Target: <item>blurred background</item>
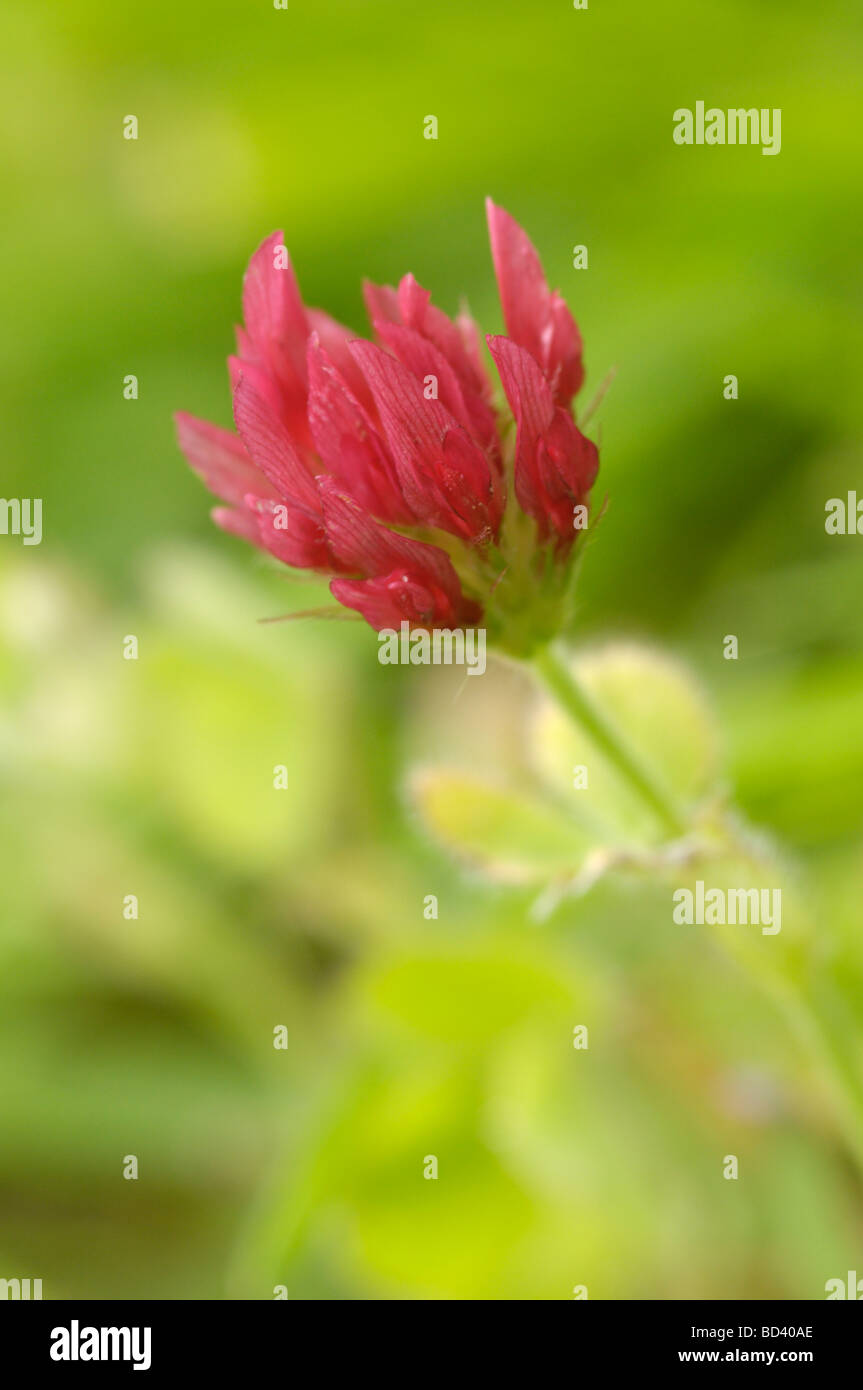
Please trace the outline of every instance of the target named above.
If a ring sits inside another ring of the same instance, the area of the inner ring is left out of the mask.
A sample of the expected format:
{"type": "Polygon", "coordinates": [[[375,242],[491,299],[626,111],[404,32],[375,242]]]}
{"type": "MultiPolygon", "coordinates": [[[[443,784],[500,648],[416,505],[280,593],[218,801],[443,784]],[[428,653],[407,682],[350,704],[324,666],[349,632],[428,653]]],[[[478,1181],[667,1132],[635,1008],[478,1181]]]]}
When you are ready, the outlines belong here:
{"type": "Polygon", "coordinates": [[[836,1124],[832,1099],[784,1019],[702,935],[669,931],[667,891],[613,879],[535,922],[532,891],[459,869],[422,831],[407,788],[411,769],[441,758],[507,775],[523,763],[527,681],[495,666],[479,681],[380,666],[364,625],[257,621],[323,601],[326,587],[290,578],[208,522],[209,499],[178,453],[170,415],[177,408],[230,424],[226,367],[247,257],[266,233],[283,226],[305,299],[364,332],[360,277],[392,282],[410,269],[451,313],[463,294],[487,332],[501,329],[482,204],[489,193],[527,228],[586,337],[587,400],[613,365],[619,372],[601,413],[603,522],[583,568],[578,639],[635,638],[663,647],[689,664],[719,721],[727,785],[808,885],[817,955],[845,998],[848,1066],[861,1064],[863,844],[863,539],[824,534],[825,500],[861,487],[860,102],[863,14],[851,0],[591,2],[440,1],[432,6],[341,0],[116,3],[6,0],[2,20],[2,495],[44,499],[42,546],[0,536],[0,1277],[42,1277],[45,1298],[270,1298],[279,1283],[295,1298],[570,1298],[580,1284],[595,1298],[823,1298],[825,1280],[862,1266],[863,1192],[836,1124]],[[697,102],[782,109],[782,151],[675,146],[671,112],[697,102]],[[571,1049],[577,1023],[591,1023],[591,1052],[571,1049]],[[724,1154],[741,1156],[741,1180],[722,1181],[724,1154]],[[588,245],[589,270],[572,269],[573,245],[588,245]],[[739,637],[739,661],[722,659],[726,633],[739,637]],[[125,115],[138,116],[139,140],[121,138],[125,115]],[[123,1180],[124,1156],[138,1156],[139,1180],[123,1180]],[[739,400],[722,399],[728,373],[739,376],[739,400]],[[438,116],[439,140],[422,138],[425,115],[438,116]],[[122,660],[128,634],[138,636],[139,660],[122,660]],[[123,399],[126,375],[139,377],[138,400],[123,399]],[[272,788],[277,764],[289,768],[288,790],[272,788]],[[423,1180],[424,1157],[434,1154],[441,1177],[423,1180]]]}

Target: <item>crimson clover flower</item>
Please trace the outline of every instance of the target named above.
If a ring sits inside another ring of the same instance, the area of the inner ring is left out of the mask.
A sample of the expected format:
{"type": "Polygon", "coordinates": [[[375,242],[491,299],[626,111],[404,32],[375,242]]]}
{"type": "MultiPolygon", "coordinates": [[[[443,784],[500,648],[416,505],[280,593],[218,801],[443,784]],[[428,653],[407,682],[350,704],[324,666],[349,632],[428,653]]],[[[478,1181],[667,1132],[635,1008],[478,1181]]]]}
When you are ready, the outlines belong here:
{"type": "Polygon", "coordinates": [[[489,200],[487,208],[491,246],[507,333],[485,338],[504,392],[496,391],[475,323],[466,312],[449,319],[409,273],[396,288],[366,284],[363,292],[376,341],[360,339],[321,310],[305,308],[280,232],[270,235],[253,255],[242,287],[244,327],[237,330],[238,353],[229,360],[236,434],[181,412],[176,417],[180,445],[192,467],[223,504],[211,513],[221,528],[243,537],[287,565],[331,576],[330,590],[339,603],[363,616],[375,629],[486,627],[490,642],[521,656],[552,638],[568,619],[579,512],[583,518],[598,465],[597,447],[575,425],[570,405],[583,380],[581,333],[561,296],[548,288],[536,250],[516,221],[489,200]]]}

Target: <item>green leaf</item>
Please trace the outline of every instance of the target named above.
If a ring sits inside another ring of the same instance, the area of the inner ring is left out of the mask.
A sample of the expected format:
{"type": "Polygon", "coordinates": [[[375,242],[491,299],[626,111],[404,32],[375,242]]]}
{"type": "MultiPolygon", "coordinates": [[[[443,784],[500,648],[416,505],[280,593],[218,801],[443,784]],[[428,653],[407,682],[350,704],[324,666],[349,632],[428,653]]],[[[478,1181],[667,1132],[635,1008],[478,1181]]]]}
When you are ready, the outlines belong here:
{"type": "Polygon", "coordinates": [[[425,769],[414,775],[411,786],[412,799],[424,826],[441,845],[459,858],[482,869],[501,881],[515,883],[546,881],[552,877],[572,872],[595,843],[594,838],[561,810],[539,798],[488,783],[453,769],[425,769]]]}
{"type": "MultiPolygon", "coordinates": [[[[583,891],[614,866],[648,868],[668,860],[667,833],[651,808],[583,729],[543,692],[530,723],[527,746],[539,781],[532,787],[497,786],[454,768],[425,768],[412,779],[411,795],[425,829],[449,852],[500,882],[556,884],[545,904],[552,907],[558,891],[583,891]]],[[[573,660],[574,673],[653,779],[676,801],[688,823],[717,788],[717,741],[712,718],[696,685],[680,663],[644,647],[614,644],[573,660]]]]}

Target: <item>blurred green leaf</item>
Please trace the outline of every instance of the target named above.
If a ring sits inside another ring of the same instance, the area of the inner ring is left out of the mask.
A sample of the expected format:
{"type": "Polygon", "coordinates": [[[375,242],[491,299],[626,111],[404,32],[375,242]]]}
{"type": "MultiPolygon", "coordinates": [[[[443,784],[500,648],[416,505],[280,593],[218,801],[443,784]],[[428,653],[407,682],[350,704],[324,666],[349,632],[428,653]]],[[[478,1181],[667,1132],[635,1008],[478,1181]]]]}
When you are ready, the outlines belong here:
{"type": "Polygon", "coordinates": [[[410,796],[426,829],[452,854],[505,883],[543,881],[552,876],[572,872],[594,843],[588,834],[552,805],[509,789],[495,786],[455,770],[426,768],[411,779],[410,796]]]}
{"type": "MultiPolygon", "coordinates": [[[[501,881],[538,883],[564,877],[588,886],[615,865],[649,866],[662,833],[655,816],[589,735],[544,694],[530,724],[529,743],[543,787],[528,791],[496,786],[458,770],[426,768],[412,777],[409,792],[424,826],[450,853],[501,881]]],[[[716,788],[718,759],[715,727],[696,685],[683,666],[650,648],[613,645],[573,660],[577,676],[652,773],[684,806],[693,809],[716,788]]]]}

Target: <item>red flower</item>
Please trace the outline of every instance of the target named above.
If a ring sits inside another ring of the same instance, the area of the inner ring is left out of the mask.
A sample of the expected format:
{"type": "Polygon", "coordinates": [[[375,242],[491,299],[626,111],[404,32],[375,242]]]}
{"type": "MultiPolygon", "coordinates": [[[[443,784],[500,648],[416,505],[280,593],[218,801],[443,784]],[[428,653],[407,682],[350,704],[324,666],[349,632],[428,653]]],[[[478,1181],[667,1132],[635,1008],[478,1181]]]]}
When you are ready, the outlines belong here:
{"type": "Polygon", "coordinates": [[[330,574],[333,596],[377,628],[456,627],[486,622],[492,640],[519,652],[552,634],[561,623],[575,537],[574,507],[585,503],[598,467],[597,450],[575,425],[569,406],[583,379],[581,335],[561,296],[548,290],[534,246],[510,216],[489,201],[487,216],[507,335],[487,339],[516,428],[513,445],[507,412],[496,399],[475,324],[465,313],[451,321],[410,274],[393,287],[365,285],[365,299],[377,342],[361,340],[321,311],[305,308],[279,231],[265,240],[252,257],[243,289],[244,328],[237,330],[238,354],[229,360],[237,435],[181,412],[176,418],[180,445],[193,468],[225,506],[214,509],[213,520],[292,566],[330,574]]]}

